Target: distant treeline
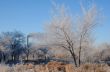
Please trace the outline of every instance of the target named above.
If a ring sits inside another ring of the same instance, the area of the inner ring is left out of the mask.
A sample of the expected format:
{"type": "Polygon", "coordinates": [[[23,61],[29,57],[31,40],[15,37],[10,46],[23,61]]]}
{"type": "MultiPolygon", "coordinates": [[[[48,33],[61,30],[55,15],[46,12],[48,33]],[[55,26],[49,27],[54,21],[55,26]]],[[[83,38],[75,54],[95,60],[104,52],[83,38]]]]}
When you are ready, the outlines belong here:
{"type": "Polygon", "coordinates": [[[16,61],[18,60],[22,61],[24,60],[26,61],[31,60],[42,59],[46,60],[47,58],[51,57],[52,54],[50,54],[49,49],[49,48],[45,46],[36,48],[37,47],[34,47],[32,43],[29,42],[29,36],[27,36],[21,32],[19,31],[15,31],[11,32],[2,32],[0,35],[0,62],[16,61]]]}

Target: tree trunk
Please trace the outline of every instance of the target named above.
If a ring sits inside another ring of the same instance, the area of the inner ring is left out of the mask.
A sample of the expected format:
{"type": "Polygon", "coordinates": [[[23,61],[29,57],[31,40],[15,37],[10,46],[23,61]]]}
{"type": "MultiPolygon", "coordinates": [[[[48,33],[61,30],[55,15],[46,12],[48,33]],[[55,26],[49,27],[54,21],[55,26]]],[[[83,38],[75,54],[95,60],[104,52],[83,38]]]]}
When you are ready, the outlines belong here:
{"type": "Polygon", "coordinates": [[[74,60],[75,65],[77,68],[77,63],[76,58],[74,54],[72,54],[72,56],[74,60]]]}
{"type": "Polygon", "coordinates": [[[75,52],[70,51],[71,54],[74,60],[75,65],[77,68],[78,65],[77,64],[76,57],[74,53],[75,52]]]}
{"type": "Polygon", "coordinates": [[[83,38],[81,34],[81,36],[79,46],[79,58],[78,63],[79,61],[79,67],[81,63],[81,51],[82,45],[81,47],[82,43],[82,38],[83,38]]]}
{"type": "Polygon", "coordinates": [[[13,61],[13,53],[11,56],[11,57],[13,61]]]}
{"type": "Polygon", "coordinates": [[[33,61],[35,58],[34,53],[33,55],[33,61]]]}
{"type": "Polygon", "coordinates": [[[80,45],[79,52],[79,61],[78,59],[79,63],[79,67],[81,63],[81,47],[80,45]]]}
{"type": "Polygon", "coordinates": [[[26,57],[28,61],[28,59],[29,55],[27,53],[26,57]]]}
{"type": "Polygon", "coordinates": [[[4,52],[3,55],[3,61],[7,60],[6,59],[4,52]]]}

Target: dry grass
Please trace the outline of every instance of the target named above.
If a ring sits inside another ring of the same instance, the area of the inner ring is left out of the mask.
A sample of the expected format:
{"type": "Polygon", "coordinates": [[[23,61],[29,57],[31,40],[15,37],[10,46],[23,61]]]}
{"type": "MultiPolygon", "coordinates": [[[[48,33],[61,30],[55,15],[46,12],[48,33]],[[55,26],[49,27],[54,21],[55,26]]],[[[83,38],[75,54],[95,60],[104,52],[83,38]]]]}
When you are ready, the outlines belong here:
{"type": "Polygon", "coordinates": [[[40,65],[26,64],[27,65],[19,64],[15,65],[11,67],[4,65],[0,65],[0,72],[110,72],[110,67],[104,64],[84,64],[77,68],[75,67],[71,64],[66,64],[59,62],[49,62],[48,64],[44,65],[40,65]]]}
{"type": "Polygon", "coordinates": [[[109,70],[110,67],[104,64],[83,64],[85,65],[81,65],[78,69],[77,67],[77,72],[110,72],[110,68],[109,70]]]}

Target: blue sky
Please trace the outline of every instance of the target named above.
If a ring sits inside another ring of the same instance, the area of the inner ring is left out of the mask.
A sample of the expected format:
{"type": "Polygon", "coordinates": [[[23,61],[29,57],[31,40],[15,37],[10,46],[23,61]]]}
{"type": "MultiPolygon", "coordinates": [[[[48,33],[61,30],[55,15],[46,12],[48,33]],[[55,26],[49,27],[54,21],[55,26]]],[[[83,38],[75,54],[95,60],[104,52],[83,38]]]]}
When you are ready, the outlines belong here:
{"type": "MultiPolygon", "coordinates": [[[[27,34],[33,32],[42,32],[43,30],[43,26],[45,23],[45,22],[49,21],[51,14],[52,5],[52,1],[50,0],[0,0],[0,32],[9,31],[17,30],[27,34]]],[[[110,0],[94,0],[94,1],[98,7],[99,8],[103,11],[100,11],[103,13],[104,17],[104,22],[103,20],[102,25],[97,28],[95,33],[96,41],[97,43],[106,42],[110,42],[110,16],[109,12],[110,14],[110,8],[109,10],[110,6],[110,0]]],[[[65,6],[69,7],[69,8],[71,12],[71,13],[76,14],[80,13],[80,5],[79,0],[55,0],[56,3],[61,4],[65,4],[65,6]]],[[[88,0],[90,1],[92,0],[88,0]]]]}

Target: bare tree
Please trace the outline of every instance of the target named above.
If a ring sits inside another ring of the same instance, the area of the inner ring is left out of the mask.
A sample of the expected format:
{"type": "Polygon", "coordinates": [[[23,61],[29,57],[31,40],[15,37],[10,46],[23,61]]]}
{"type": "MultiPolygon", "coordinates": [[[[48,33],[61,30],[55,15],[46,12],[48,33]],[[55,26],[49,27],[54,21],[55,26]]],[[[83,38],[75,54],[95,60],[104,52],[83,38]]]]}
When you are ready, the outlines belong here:
{"type": "Polygon", "coordinates": [[[81,63],[81,56],[82,48],[88,47],[88,44],[93,42],[91,42],[92,40],[92,32],[95,28],[98,23],[99,19],[98,21],[98,13],[95,5],[93,5],[93,6],[86,10],[84,10],[86,9],[82,7],[83,9],[82,15],[83,13],[83,15],[79,17],[81,18],[79,18],[77,23],[75,20],[75,24],[74,22],[73,24],[72,17],[65,9],[64,6],[61,6],[61,8],[57,8],[55,11],[55,14],[54,14],[52,19],[48,25],[46,25],[47,29],[47,42],[51,42],[49,44],[53,45],[54,46],[58,46],[63,48],[70,52],[70,53],[74,60],[75,66],[78,66],[79,63],[79,67],[81,63]],[[75,51],[76,48],[80,49],[79,50],[78,58],[78,64],[77,62],[77,53],[75,51]]]}
{"type": "Polygon", "coordinates": [[[13,31],[15,32],[4,32],[0,35],[1,39],[0,42],[0,46],[1,44],[3,48],[4,46],[5,50],[9,50],[12,57],[12,61],[13,59],[16,60],[14,59],[19,59],[19,55],[22,53],[23,49],[24,39],[25,39],[22,33],[17,31],[13,31]]]}
{"type": "Polygon", "coordinates": [[[70,52],[70,53],[72,56],[74,60],[75,66],[77,66],[77,64],[75,52],[74,47],[75,49],[74,43],[75,45],[75,38],[73,29],[73,25],[71,24],[73,24],[71,16],[65,11],[64,7],[62,7],[58,10],[59,11],[55,13],[58,13],[54,15],[50,23],[49,24],[48,26],[47,24],[47,42],[49,42],[49,44],[54,46],[58,46],[65,49],[70,52]]]}
{"type": "Polygon", "coordinates": [[[93,37],[93,35],[91,38],[91,34],[93,30],[94,30],[98,23],[98,12],[95,5],[94,5],[91,7],[89,8],[91,9],[85,10],[83,6],[83,8],[84,14],[81,19],[78,20],[78,25],[79,23],[78,27],[79,25],[78,29],[79,28],[77,32],[78,35],[76,35],[80,38],[78,38],[79,44],[78,43],[79,47],[79,57],[78,55],[79,59],[78,61],[79,63],[79,67],[81,63],[81,56],[82,48],[84,48],[84,43],[86,47],[88,45],[89,46],[88,42],[89,44],[90,42],[93,37]]]}

